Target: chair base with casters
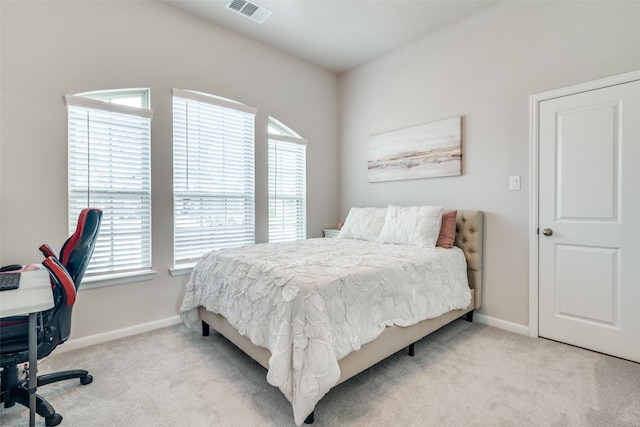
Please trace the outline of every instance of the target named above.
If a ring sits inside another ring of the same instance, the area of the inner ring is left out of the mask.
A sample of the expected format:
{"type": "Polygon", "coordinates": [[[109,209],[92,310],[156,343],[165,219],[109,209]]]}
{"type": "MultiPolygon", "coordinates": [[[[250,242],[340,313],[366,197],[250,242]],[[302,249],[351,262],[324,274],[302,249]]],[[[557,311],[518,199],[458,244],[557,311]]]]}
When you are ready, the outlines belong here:
{"type": "MultiPolygon", "coordinates": [[[[28,377],[20,380],[17,365],[5,367],[0,374],[2,387],[0,395],[0,402],[3,403],[5,408],[11,407],[18,403],[26,407],[29,407],[28,377]]],[[[37,377],[37,387],[39,387],[56,382],[72,379],[80,379],[80,384],[85,385],[89,384],[93,381],[93,377],[85,370],[71,370],[42,375],[37,377]]],[[[62,422],[62,418],[46,400],[36,393],[36,413],[44,418],[46,426],[54,426],[58,425],[62,422]]]]}

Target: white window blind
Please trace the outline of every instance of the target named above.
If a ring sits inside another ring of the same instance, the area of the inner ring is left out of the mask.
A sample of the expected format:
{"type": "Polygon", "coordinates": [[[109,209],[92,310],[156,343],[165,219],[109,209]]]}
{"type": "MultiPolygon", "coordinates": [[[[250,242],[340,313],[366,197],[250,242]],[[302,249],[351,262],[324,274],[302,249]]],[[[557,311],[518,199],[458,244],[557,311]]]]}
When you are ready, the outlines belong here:
{"type": "Polygon", "coordinates": [[[282,124],[270,118],[268,147],[269,217],[269,242],[280,242],[306,239],[306,141],[282,124]]]}
{"type": "MultiPolygon", "coordinates": [[[[86,275],[108,274],[151,269],[151,183],[150,160],[150,123],[153,113],[148,109],[118,104],[82,96],[65,96],[68,109],[68,181],[69,203],[69,229],[71,234],[75,229],[79,213],[85,207],[102,208],[103,216],[99,236],[86,275]]],[[[148,90],[143,90],[141,96],[148,97],[148,90]]],[[[108,92],[102,92],[101,97],[108,98],[108,92]]]]}
{"type": "Polygon", "coordinates": [[[255,109],[236,102],[197,92],[173,89],[174,204],[174,261],[176,265],[195,262],[205,253],[215,249],[255,244],[255,192],[254,165],[255,109]]]}

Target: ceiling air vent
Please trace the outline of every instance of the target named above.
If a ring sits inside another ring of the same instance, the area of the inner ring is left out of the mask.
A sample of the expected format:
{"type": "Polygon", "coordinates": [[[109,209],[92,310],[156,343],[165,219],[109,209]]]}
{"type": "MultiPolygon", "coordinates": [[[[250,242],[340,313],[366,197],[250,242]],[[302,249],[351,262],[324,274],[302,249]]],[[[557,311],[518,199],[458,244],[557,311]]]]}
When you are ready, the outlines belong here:
{"type": "Polygon", "coordinates": [[[255,21],[259,23],[263,23],[272,13],[271,11],[267,9],[252,2],[244,0],[231,0],[226,7],[232,10],[245,16],[250,19],[255,21]]]}

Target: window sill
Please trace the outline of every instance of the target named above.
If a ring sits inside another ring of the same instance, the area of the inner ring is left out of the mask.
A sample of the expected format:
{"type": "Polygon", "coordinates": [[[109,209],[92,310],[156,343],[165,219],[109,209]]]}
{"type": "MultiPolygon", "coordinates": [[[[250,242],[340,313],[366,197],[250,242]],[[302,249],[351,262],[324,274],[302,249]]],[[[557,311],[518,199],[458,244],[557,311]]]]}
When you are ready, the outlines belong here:
{"type": "Polygon", "coordinates": [[[79,290],[87,290],[132,283],[152,280],[155,276],[156,272],[155,270],[146,270],[140,271],[105,275],[85,277],[80,286],[79,290]]]}
{"type": "Polygon", "coordinates": [[[170,275],[173,277],[185,275],[190,275],[192,271],[196,264],[197,263],[193,263],[191,264],[187,264],[169,269],[170,275]]]}

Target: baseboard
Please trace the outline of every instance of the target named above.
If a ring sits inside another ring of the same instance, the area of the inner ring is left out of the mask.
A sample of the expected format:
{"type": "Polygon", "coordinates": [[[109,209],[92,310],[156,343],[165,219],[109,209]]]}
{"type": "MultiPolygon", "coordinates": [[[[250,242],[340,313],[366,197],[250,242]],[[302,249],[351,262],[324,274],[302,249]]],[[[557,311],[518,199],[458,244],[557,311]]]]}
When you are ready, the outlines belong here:
{"type": "Polygon", "coordinates": [[[473,321],[479,323],[484,324],[506,330],[512,332],[524,335],[529,335],[529,327],[527,326],[518,324],[495,318],[478,313],[473,313],[473,321]]]}
{"type": "Polygon", "coordinates": [[[79,349],[98,344],[134,335],[177,324],[182,322],[181,317],[177,315],[171,317],[130,327],[89,336],[76,339],[71,339],[56,348],[56,354],[79,349]]]}
{"type": "MultiPolygon", "coordinates": [[[[94,345],[115,340],[165,327],[174,325],[182,322],[181,317],[177,315],[171,317],[143,324],[76,339],[70,339],[62,345],[56,348],[56,354],[83,348],[94,345]]],[[[479,323],[495,327],[519,334],[528,335],[529,331],[528,326],[517,324],[488,316],[478,313],[473,313],[473,321],[479,323]]]]}

